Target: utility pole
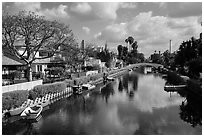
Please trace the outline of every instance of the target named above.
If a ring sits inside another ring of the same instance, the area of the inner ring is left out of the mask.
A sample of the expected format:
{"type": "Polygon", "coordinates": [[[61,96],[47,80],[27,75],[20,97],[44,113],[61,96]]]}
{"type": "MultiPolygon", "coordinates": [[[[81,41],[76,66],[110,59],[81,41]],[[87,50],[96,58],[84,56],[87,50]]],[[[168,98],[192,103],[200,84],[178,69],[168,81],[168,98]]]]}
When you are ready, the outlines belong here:
{"type": "Polygon", "coordinates": [[[171,41],[170,39],[169,51],[170,55],[171,53],[171,41]]]}

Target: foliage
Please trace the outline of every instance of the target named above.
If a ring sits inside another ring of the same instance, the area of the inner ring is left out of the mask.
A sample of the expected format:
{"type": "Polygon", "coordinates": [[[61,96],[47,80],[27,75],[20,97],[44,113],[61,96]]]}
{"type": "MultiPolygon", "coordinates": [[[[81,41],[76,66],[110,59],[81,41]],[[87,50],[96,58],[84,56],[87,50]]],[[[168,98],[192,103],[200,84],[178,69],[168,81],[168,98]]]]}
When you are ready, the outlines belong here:
{"type": "Polygon", "coordinates": [[[175,57],[175,65],[176,65],[184,69],[184,70],[187,69],[186,72],[190,77],[198,77],[200,72],[202,72],[202,39],[196,39],[192,37],[191,40],[189,40],[185,42],[181,43],[181,44],[177,53],[175,57]]]}
{"type": "Polygon", "coordinates": [[[54,75],[59,77],[63,75],[64,71],[64,68],[60,67],[53,67],[46,70],[50,71],[47,73],[50,75],[54,75]]]}
{"type": "Polygon", "coordinates": [[[27,67],[27,73],[28,71],[27,77],[30,82],[32,80],[31,65],[35,59],[43,59],[51,57],[55,54],[60,46],[68,46],[73,43],[74,40],[72,31],[68,27],[63,24],[56,21],[53,21],[45,20],[44,17],[37,15],[33,12],[29,12],[21,11],[23,12],[19,12],[19,14],[15,15],[3,14],[2,21],[2,45],[4,50],[7,49],[11,54],[15,55],[18,59],[22,60],[26,63],[27,67]],[[36,56],[38,52],[41,48],[42,49],[48,52],[47,56],[39,57],[36,56]],[[23,43],[20,45],[25,47],[23,52],[21,54],[19,51],[17,47],[18,46],[19,48],[19,43],[23,43]]]}
{"type": "Polygon", "coordinates": [[[89,43],[87,43],[85,48],[84,51],[85,55],[89,57],[97,58],[98,51],[96,50],[95,50],[94,46],[95,48],[95,44],[89,43]]]}
{"type": "Polygon", "coordinates": [[[41,72],[33,72],[32,76],[37,79],[42,79],[43,77],[43,73],[41,72]]]}
{"type": "Polygon", "coordinates": [[[29,91],[27,90],[16,90],[18,91],[7,92],[2,94],[2,110],[7,110],[5,109],[10,110],[11,108],[15,108],[20,106],[24,103],[23,102],[27,100],[29,93],[29,91]]]}
{"type": "Polygon", "coordinates": [[[123,46],[122,45],[118,45],[117,50],[118,48],[118,59],[122,59],[123,53],[123,46]]]}
{"type": "Polygon", "coordinates": [[[132,44],[134,42],[134,38],[131,36],[130,36],[124,41],[127,43],[132,44]]]}
{"type": "Polygon", "coordinates": [[[66,83],[64,82],[57,82],[55,83],[49,84],[39,85],[34,87],[29,93],[32,99],[35,99],[37,97],[42,97],[46,95],[46,94],[53,93],[61,92],[65,90],[66,88],[66,83]]]}
{"type": "Polygon", "coordinates": [[[144,54],[142,53],[138,53],[138,49],[137,51],[138,46],[138,42],[133,40],[135,39],[131,36],[129,36],[126,40],[125,38],[125,42],[131,45],[132,49],[133,50],[128,51],[128,47],[120,45],[119,44],[117,48],[118,52],[118,59],[122,59],[126,64],[133,64],[143,62],[145,61],[144,54]]]}
{"type": "Polygon", "coordinates": [[[180,85],[185,84],[185,82],[178,74],[174,72],[168,71],[167,74],[167,81],[171,84],[176,85],[180,85]]]}
{"type": "Polygon", "coordinates": [[[189,65],[189,73],[188,71],[189,76],[195,78],[200,76],[200,72],[202,72],[202,57],[198,57],[200,58],[195,58],[189,61],[187,65],[188,67],[189,65]]]}
{"type": "Polygon", "coordinates": [[[106,67],[110,67],[111,66],[110,63],[111,63],[114,56],[113,52],[111,52],[107,49],[105,50],[104,50],[99,53],[98,54],[98,58],[103,62],[107,62],[105,63],[106,67]]]}

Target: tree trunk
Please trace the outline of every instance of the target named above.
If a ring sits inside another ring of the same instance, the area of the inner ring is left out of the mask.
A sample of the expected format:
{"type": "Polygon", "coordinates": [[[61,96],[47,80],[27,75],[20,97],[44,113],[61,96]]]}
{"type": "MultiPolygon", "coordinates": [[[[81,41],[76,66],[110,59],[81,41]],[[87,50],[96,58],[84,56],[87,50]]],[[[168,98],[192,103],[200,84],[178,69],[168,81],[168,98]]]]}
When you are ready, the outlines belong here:
{"type": "Polygon", "coordinates": [[[29,82],[32,81],[32,73],[31,64],[27,64],[27,79],[29,82]]]}

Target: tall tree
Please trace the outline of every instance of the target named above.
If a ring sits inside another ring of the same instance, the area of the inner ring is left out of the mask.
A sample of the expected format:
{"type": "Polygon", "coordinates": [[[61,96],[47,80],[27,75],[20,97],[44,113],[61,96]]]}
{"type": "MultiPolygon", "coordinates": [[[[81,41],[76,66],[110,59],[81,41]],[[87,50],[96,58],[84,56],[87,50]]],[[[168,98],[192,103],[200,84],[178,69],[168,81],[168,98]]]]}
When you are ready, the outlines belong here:
{"type": "Polygon", "coordinates": [[[126,39],[125,38],[125,42],[128,44],[128,48],[130,51],[130,48],[133,42],[134,42],[134,38],[131,36],[130,36],[126,39]]]}
{"type": "Polygon", "coordinates": [[[28,81],[32,81],[32,73],[31,66],[33,62],[37,59],[42,59],[49,58],[53,56],[60,46],[64,45],[68,45],[72,43],[74,41],[73,34],[69,27],[64,24],[60,23],[56,21],[50,21],[45,19],[44,17],[37,15],[33,12],[27,12],[23,11],[15,15],[3,14],[2,21],[2,42],[3,48],[8,48],[10,52],[16,56],[18,58],[22,60],[26,63],[27,67],[27,73],[28,71],[27,77],[28,81]],[[42,49],[47,51],[50,53],[46,56],[40,57],[36,56],[39,50],[41,50],[42,49]],[[24,49],[23,53],[19,52],[19,45],[20,45],[20,47],[24,49]]]}
{"type": "Polygon", "coordinates": [[[136,40],[134,43],[133,41],[132,48],[133,50],[137,50],[138,46],[137,41],[136,40]]]}
{"type": "Polygon", "coordinates": [[[122,57],[123,46],[122,45],[118,45],[118,49],[117,47],[118,51],[118,58],[121,59],[122,57]]]}

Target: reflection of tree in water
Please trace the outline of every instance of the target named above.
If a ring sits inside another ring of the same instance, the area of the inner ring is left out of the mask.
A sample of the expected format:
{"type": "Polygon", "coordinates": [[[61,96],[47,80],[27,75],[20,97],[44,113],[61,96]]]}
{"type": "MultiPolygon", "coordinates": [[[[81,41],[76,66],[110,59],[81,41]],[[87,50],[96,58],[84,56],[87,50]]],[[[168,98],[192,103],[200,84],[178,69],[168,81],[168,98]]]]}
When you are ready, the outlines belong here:
{"type": "Polygon", "coordinates": [[[31,122],[27,122],[24,120],[20,119],[20,120],[15,121],[11,123],[8,123],[4,125],[2,125],[2,134],[5,135],[12,135],[19,134],[28,135],[37,134],[36,130],[33,128],[33,124],[31,122]]]}
{"type": "Polygon", "coordinates": [[[106,103],[108,103],[108,100],[111,94],[112,96],[114,93],[113,85],[110,83],[103,88],[101,90],[102,97],[105,97],[106,103]]]}
{"type": "Polygon", "coordinates": [[[79,114],[81,111],[81,113],[85,113],[86,110],[86,113],[94,113],[96,110],[97,109],[96,106],[97,97],[90,97],[87,99],[85,99],[83,95],[77,95],[72,97],[74,98],[72,99],[71,99],[69,104],[66,105],[66,108],[69,108],[69,113],[75,114],[79,114]]]}
{"type": "Polygon", "coordinates": [[[25,132],[22,134],[27,135],[36,135],[37,133],[35,129],[34,128],[33,123],[28,123],[30,122],[26,123],[27,124],[27,128],[25,132]]]}
{"type": "Polygon", "coordinates": [[[137,75],[133,73],[130,77],[129,80],[130,81],[133,83],[133,89],[135,92],[138,88],[138,75],[137,75]]]}
{"type": "Polygon", "coordinates": [[[121,90],[122,92],[123,88],[127,91],[128,94],[130,91],[128,91],[128,83],[130,83],[131,82],[133,86],[133,88],[132,86],[133,91],[137,91],[138,87],[138,75],[136,73],[133,73],[125,75],[123,77],[119,79],[119,83],[118,88],[120,92],[121,90]]]}
{"type": "Polygon", "coordinates": [[[121,76],[119,79],[118,89],[121,93],[123,90],[123,82],[121,76]]]}
{"type": "Polygon", "coordinates": [[[181,109],[180,115],[181,119],[187,122],[188,123],[190,123],[192,127],[194,127],[198,125],[202,126],[202,102],[201,100],[203,99],[198,99],[198,97],[195,97],[191,95],[189,95],[186,98],[186,100],[182,102],[181,106],[180,104],[180,111],[181,109]]]}
{"type": "Polygon", "coordinates": [[[128,92],[128,84],[129,78],[129,74],[125,75],[123,77],[123,85],[124,89],[128,92]]]}

